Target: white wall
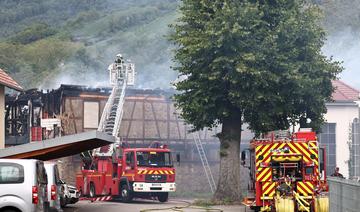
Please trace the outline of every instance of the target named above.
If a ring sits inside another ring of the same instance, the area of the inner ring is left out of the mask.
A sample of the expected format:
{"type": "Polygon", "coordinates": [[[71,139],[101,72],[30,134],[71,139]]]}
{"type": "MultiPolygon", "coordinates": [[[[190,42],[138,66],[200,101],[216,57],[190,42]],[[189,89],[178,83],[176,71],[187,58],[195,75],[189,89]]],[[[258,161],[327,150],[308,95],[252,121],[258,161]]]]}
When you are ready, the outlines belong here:
{"type": "MultiPolygon", "coordinates": [[[[326,122],[331,123],[336,123],[336,164],[339,168],[341,173],[346,177],[350,176],[349,175],[348,164],[349,157],[350,157],[348,141],[349,139],[349,125],[353,122],[354,118],[359,118],[359,107],[353,103],[351,104],[347,103],[341,104],[343,103],[338,103],[334,102],[336,103],[331,103],[327,104],[327,113],[325,116],[326,122]]],[[[327,170],[329,174],[333,173],[333,170],[327,170]]]]}

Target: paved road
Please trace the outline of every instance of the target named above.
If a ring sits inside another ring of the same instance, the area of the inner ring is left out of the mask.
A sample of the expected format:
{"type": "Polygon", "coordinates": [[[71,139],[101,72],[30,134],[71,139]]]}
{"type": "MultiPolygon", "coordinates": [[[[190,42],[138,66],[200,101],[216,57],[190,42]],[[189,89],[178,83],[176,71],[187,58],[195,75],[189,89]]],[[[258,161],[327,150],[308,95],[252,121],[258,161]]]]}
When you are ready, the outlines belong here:
{"type": "Polygon", "coordinates": [[[215,206],[211,209],[221,209],[219,210],[207,210],[199,208],[186,207],[190,205],[186,201],[178,200],[171,200],[166,203],[160,203],[156,201],[148,200],[140,200],[132,203],[110,202],[96,202],[92,203],[88,201],[80,201],[74,205],[70,205],[65,208],[64,212],[116,212],[172,212],[176,211],[191,212],[203,212],[208,211],[215,212],[219,211],[230,212],[245,212],[244,206],[215,206]],[[154,209],[152,210],[146,210],[147,209],[154,209]],[[176,208],[178,210],[172,210],[176,208]]]}

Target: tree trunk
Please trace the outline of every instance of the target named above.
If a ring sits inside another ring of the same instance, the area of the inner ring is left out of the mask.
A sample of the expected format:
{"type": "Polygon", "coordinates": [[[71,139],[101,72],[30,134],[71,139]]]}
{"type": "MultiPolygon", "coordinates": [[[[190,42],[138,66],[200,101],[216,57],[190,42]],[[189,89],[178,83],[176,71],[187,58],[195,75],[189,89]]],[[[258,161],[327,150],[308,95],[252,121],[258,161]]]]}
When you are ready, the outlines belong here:
{"type": "Polygon", "coordinates": [[[240,179],[240,152],[241,130],[241,118],[230,118],[223,121],[221,134],[219,135],[220,143],[220,165],[219,180],[217,185],[217,189],[214,195],[214,199],[220,201],[236,201],[236,202],[241,200],[240,179]]]}

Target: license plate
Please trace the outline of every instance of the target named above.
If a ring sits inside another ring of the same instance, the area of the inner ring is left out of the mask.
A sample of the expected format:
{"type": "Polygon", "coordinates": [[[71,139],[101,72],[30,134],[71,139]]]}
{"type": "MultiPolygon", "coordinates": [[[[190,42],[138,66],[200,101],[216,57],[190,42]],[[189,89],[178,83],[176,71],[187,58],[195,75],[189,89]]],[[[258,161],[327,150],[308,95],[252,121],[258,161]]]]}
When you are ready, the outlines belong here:
{"type": "Polygon", "coordinates": [[[161,184],[159,183],[153,183],[152,186],[161,186],[161,184]]]}

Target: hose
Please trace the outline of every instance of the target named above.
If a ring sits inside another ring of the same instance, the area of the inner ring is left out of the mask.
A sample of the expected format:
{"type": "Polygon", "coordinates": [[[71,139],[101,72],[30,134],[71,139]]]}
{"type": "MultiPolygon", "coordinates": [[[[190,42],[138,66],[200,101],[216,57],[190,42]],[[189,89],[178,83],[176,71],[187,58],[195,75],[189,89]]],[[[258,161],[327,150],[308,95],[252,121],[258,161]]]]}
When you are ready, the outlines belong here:
{"type": "Polygon", "coordinates": [[[208,207],[191,206],[193,205],[189,202],[185,201],[179,201],[177,202],[182,202],[187,204],[184,206],[177,206],[166,208],[159,208],[143,209],[139,211],[142,212],[159,211],[169,210],[172,211],[183,212],[184,210],[182,209],[190,209],[199,210],[203,210],[207,212],[222,212],[224,211],[220,209],[206,208],[208,207]]]}

